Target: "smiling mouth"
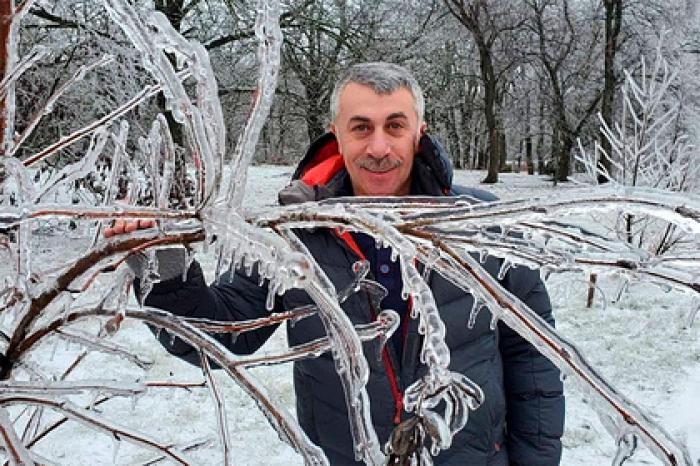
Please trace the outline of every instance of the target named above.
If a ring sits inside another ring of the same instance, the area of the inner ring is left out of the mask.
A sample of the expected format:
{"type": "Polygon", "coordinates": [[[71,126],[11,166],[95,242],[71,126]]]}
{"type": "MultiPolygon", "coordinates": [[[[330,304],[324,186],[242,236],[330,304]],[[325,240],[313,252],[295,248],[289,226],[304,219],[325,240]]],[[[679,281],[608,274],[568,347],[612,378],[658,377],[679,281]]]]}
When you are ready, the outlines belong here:
{"type": "Polygon", "coordinates": [[[396,167],[389,166],[387,167],[371,167],[373,168],[368,167],[364,167],[365,169],[366,170],[371,172],[372,173],[376,173],[381,174],[386,173],[394,169],[396,167]]]}

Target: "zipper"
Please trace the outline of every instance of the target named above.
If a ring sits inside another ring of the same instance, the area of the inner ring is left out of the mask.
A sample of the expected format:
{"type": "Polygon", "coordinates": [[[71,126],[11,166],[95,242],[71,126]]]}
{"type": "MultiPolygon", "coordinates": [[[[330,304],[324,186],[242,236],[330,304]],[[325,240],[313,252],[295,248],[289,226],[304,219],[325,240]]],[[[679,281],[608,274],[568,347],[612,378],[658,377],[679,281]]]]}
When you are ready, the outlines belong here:
{"type": "MultiPolygon", "coordinates": [[[[394,364],[391,357],[387,344],[392,344],[387,341],[382,350],[382,360],[389,382],[392,395],[394,402],[394,414],[393,421],[394,425],[398,425],[401,421],[401,415],[403,411],[403,394],[400,388],[394,364]]],[[[354,254],[361,260],[366,260],[366,257],[352,237],[349,232],[341,232],[336,228],[335,233],[354,254]]],[[[403,331],[404,345],[405,346],[407,335],[407,325],[405,325],[405,319],[402,319],[402,327],[406,327],[403,331]]],[[[376,311],[370,306],[371,319],[376,320],[377,316],[376,311]]],[[[409,313],[411,306],[409,301],[409,313]]]]}

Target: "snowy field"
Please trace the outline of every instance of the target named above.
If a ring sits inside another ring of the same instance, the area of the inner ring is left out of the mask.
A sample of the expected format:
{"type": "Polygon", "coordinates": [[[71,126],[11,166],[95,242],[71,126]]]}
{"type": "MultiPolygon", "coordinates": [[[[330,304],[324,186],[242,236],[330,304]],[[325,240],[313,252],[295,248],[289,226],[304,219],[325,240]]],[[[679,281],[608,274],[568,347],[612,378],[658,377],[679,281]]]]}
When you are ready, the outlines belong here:
{"type": "MultiPolygon", "coordinates": [[[[700,457],[700,409],[696,398],[700,395],[700,323],[685,329],[687,316],[693,307],[690,298],[646,284],[632,285],[619,303],[604,302],[599,292],[593,309],[585,308],[587,286],[586,277],[578,275],[554,275],[548,282],[559,330],[580,348],[589,361],[620,390],[649,413],[676,437],[688,442],[694,462],[700,457]]],[[[94,400],[73,398],[74,403],[88,405],[95,402],[95,409],[108,419],[130,426],[157,438],[178,443],[199,439],[217,439],[217,426],[208,390],[200,388],[180,389],[156,389],[136,400],[116,398],[105,403],[94,400]]],[[[155,362],[148,372],[136,370],[130,362],[93,352],[69,377],[74,380],[104,378],[126,381],[202,382],[201,371],[166,354],[143,325],[128,320],[113,340],[128,345],[138,356],[155,362]]],[[[233,443],[235,465],[280,465],[303,464],[294,452],[279,440],[253,402],[235,385],[221,377],[221,384],[226,400],[226,410],[233,443]]],[[[37,445],[36,451],[67,465],[124,464],[149,464],[155,454],[134,448],[110,435],[95,433],[70,421],[65,427],[48,436],[37,445]]],[[[563,466],[610,465],[615,451],[615,441],[606,432],[586,397],[572,380],[566,380],[567,412],[563,466]]],[[[252,207],[274,204],[277,190],[286,183],[292,171],[289,167],[263,166],[252,168],[246,205],[252,207]]],[[[500,184],[487,188],[503,199],[556,194],[572,187],[567,184],[554,188],[544,179],[516,174],[505,174],[500,184]]],[[[43,254],[67,260],[87,244],[84,232],[62,226],[45,229],[41,234],[43,254]]],[[[254,369],[253,373],[293,412],[294,402],[290,365],[254,369]]],[[[37,353],[36,364],[53,367],[58,376],[83,348],[54,341],[37,353]]],[[[218,447],[190,453],[196,464],[219,464],[221,456],[218,447]]],[[[642,445],[628,465],[659,464],[642,445]]],[[[476,185],[483,172],[457,172],[456,179],[459,184],[476,185]]],[[[615,276],[599,280],[603,295],[611,297],[619,284],[615,276]]],[[[284,332],[278,331],[265,346],[264,352],[284,348],[284,332]]],[[[211,279],[214,266],[211,255],[200,254],[198,258],[211,279]]],[[[83,330],[95,332],[96,327],[83,330]]]]}

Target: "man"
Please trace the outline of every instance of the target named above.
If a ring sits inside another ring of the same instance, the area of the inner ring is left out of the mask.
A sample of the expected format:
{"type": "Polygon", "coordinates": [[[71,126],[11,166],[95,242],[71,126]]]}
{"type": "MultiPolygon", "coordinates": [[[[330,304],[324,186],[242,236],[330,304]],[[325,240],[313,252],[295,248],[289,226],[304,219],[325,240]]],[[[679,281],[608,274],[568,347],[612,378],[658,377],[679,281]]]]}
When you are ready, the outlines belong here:
{"type": "MultiPolygon", "coordinates": [[[[313,143],[293,175],[293,182],[280,193],[280,202],[285,204],[350,195],[403,195],[414,194],[438,196],[457,194],[457,188],[452,185],[452,168],[442,146],[425,133],[424,104],[421,89],[408,71],[394,64],[368,63],[351,67],[337,83],[331,99],[332,131],[313,143]]],[[[435,464],[494,466],[514,465],[547,466],[559,464],[564,410],[562,387],[557,369],[517,334],[501,324],[496,332],[489,329],[490,315],[482,311],[471,329],[467,325],[473,298],[434,273],[428,279],[446,327],[446,341],[451,350],[450,369],[467,375],[484,390],[485,403],[471,414],[466,427],[453,438],[452,447],[434,458],[435,464]]],[[[402,390],[426,373],[419,356],[422,341],[417,320],[408,316],[408,303],[401,298],[401,277],[398,263],[391,261],[389,249],[377,249],[372,239],[363,234],[341,235],[325,228],[296,232],[339,290],[353,280],[352,264],[363,257],[370,261],[372,277],[389,290],[380,307],[395,309],[401,317],[401,327],[379,357],[375,343],[363,345],[371,371],[367,387],[371,402],[372,419],[381,443],[386,442],[395,426],[410,415],[402,410],[402,390]]],[[[163,281],[155,286],[145,303],[185,316],[225,320],[253,319],[269,315],[265,308],[267,288],[258,286],[257,272],[250,277],[239,271],[232,283],[225,279],[218,285],[206,286],[199,264],[193,262],[183,283],[176,265],[183,261],[160,259],[163,281]]],[[[294,378],[298,420],[310,439],[324,450],[332,465],[355,464],[344,396],[330,353],[294,364],[294,378]]],[[[523,267],[512,269],[500,282],[549,322],[553,322],[548,297],[538,274],[523,267]]],[[[314,315],[286,328],[290,345],[297,345],[326,335],[320,319],[314,315]]],[[[354,324],[368,323],[378,315],[363,292],[351,296],[342,306],[354,324]]],[[[242,355],[256,351],[275,330],[269,327],[240,335],[235,341],[221,339],[233,351],[242,355]]],[[[312,302],[302,290],[290,290],[276,301],[273,313],[291,309],[312,302]]],[[[160,341],[174,354],[197,364],[198,354],[182,342],[171,344],[166,337],[160,341]]],[[[106,236],[152,225],[117,222],[106,236]]],[[[501,261],[490,257],[484,265],[490,273],[497,274],[501,261]]],[[[494,197],[472,189],[467,193],[488,200],[494,197]]]]}

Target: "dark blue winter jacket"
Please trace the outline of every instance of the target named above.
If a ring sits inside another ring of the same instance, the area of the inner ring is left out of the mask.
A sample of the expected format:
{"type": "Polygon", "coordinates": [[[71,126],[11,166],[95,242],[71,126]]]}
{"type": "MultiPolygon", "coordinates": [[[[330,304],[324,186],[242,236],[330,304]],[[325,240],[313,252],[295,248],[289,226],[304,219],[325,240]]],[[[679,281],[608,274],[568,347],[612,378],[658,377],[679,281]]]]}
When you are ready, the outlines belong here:
{"type": "MultiPolygon", "coordinates": [[[[474,298],[433,272],[428,280],[446,328],[446,341],[451,351],[450,369],[465,374],[483,389],[485,401],[470,417],[466,427],[454,437],[451,448],[434,458],[435,464],[459,466],[553,466],[559,464],[564,415],[564,401],[559,371],[520,336],[502,324],[494,331],[490,329],[491,316],[487,310],[480,312],[473,328],[466,326],[474,298]]],[[[296,362],[293,370],[298,421],[310,439],[322,448],[333,465],[355,464],[346,406],[341,384],[330,353],[317,358],[296,362]]],[[[185,280],[173,279],[156,285],[145,302],[180,315],[230,321],[259,318],[269,314],[265,306],[267,288],[259,286],[256,272],[250,277],[241,271],[230,284],[226,278],[217,285],[207,286],[199,265],[194,261],[185,280]]],[[[394,345],[385,345],[386,354],[381,358],[375,341],[363,346],[371,370],[367,388],[370,399],[372,419],[381,443],[386,442],[396,423],[408,415],[399,410],[402,391],[427,372],[419,357],[422,341],[416,320],[409,320],[402,336],[400,362],[394,345]]],[[[348,173],[337,162],[337,143],[330,133],[313,144],[293,176],[294,181],[279,194],[282,203],[322,199],[348,193],[348,173]]],[[[465,190],[452,186],[452,167],[441,146],[432,137],[424,136],[414,163],[413,193],[440,196],[466,193],[483,200],[494,200],[494,196],[479,190],[465,190]]],[[[295,232],[337,288],[342,289],[353,280],[352,264],[359,259],[357,253],[334,232],[319,228],[295,232]]],[[[511,268],[502,281],[506,288],[551,324],[553,320],[548,295],[537,273],[524,267],[511,268]]],[[[287,327],[289,345],[298,345],[326,335],[320,319],[314,315],[287,327]]],[[[226,336],[221,341],[237,354],[253,354],[270,336],[275,328],[269,327],[242,334],[233,342],[226,336]]],[[[355,325],[370,322],[379,310],[370,308],[368,297],[361,292],[351,297],[341,306],[355,325]]],[[[312,303],[307,294],[300,290],[290,290],[277,300],[273,313],[312,303]]],[[[160,341],[171,353],[197,364],[199,356],[183,343],[163,336],[160,341]]],[[[501,265],[497,258],[489,258],[484,265],[495,277],[501,265]]]]}

